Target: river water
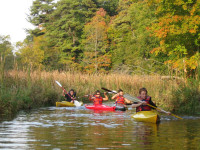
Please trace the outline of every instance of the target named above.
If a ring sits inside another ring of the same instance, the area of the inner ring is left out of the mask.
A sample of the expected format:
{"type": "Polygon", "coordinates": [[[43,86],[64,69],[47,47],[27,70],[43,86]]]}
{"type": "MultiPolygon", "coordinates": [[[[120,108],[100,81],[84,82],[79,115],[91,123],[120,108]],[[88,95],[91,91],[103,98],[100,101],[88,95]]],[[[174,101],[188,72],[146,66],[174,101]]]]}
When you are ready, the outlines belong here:
{"type": "Polygon", "coordinates": [[[77,149],[81,150],[91,150],[95,149],[100,150],[105,150],[116,149],[122,150],[124,149],[129,150],[135,149],[140,150],[159,150],[163,149],[182,150],[200,149],[200,116],[182,116],[184,120],[179,120],[171,116],[161,115],[161,123],[157,125],[156,124],[139,122],[134,121],[130,116],[135,110],[130,108],[125,112],[95,112],[91,110],[87,110],[84,106],[78,108],[54,107],[47,107],[33,110],[30,112],[20,112],[15,119],[11,120],[3,121],[0,124],[0,149],[21,150],[25,149],[42,150],[48,149],[55,150],[77,149]]]}

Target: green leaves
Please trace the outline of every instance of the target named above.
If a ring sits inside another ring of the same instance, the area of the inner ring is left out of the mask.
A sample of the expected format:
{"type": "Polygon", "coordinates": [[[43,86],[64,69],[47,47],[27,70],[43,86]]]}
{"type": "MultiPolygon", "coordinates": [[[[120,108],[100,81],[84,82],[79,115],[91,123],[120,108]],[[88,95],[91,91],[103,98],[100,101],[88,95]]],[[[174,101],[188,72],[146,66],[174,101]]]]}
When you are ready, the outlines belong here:
{"type": "Polygon", "coordinates": [[[119,68],[119,66],[125,66],[125,68],[130,68],[133,72],[139,70],[136,68],[141,68],[140,73],[144,71],[168,74],[165,68],[177,69],[181,72],[187,72],[188,75],[197,68],[196,57],[199,52],[200,38],[199,34],[200,20],[199,11],[200,5],[200,1],[166,0],[149,0],[147,1],[135,0],[62,0],[55,2],[52,0],[35,0],[31,9],[31,13],[29,17],[31,23],[37,27],[33,30],[29,30],[29,34],[24,44],[31,45],[26,49],[32,51],[32,47],[37,47],[38,53],[43,52],[41,61],[36,60],[45,67],[53,69],[65,69],[75,66],[82,71],[90,72],[105,71],[112,71],[119,68]],[[40,36],[41,42],[36,42],[40,36]]]}

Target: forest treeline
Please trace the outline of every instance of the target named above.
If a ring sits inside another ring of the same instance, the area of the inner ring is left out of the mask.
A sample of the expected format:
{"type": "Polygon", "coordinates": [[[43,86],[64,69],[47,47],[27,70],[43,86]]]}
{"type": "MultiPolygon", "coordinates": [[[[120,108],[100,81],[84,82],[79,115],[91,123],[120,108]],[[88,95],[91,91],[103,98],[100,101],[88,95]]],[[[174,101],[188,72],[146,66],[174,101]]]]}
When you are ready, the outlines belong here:
{"type": "Polygon", "coordinates": [[[22,42],[18,42],[16,46],[18,50],[15,54],[12,53],[13,47],[9,41],[9,36],[0,35],[1,69],[10,69],[14,67],[21,69],[29,68],[33,70],[38,69],[48,70],[79,71],[89,73],[94,73],[99,72],[103,73],[114,72],[119,72],[139,74],[143,73],[148,74],[174,75],[195,76],[198,72],[199,68],[200,34],[199,30],[200,24],[200,1],[192,0],[61,0],[57,1],[51,0],[35,0],[30,9],[30,13],[27,19],[36,27],[33,29],[28,29],[26,39],[22,42]]]}

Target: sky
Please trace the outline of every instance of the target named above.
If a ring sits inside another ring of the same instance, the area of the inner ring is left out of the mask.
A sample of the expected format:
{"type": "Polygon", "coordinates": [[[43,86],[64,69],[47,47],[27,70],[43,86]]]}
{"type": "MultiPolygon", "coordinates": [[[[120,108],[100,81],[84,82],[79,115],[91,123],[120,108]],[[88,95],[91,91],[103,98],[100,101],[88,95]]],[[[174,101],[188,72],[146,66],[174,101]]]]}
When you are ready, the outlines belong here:
{"type": "Polygon", "coordinates": [[[11,40],[12,44],[14,44],[19,41],[23,41],[26,37],[26,34],[25,29],[32,29],[35,27],[27,21],[27,16],[30,12],[30,6],[32,6],[32,2],[35,0],[0,0],[0,35],[10,35],[11,40]]]}

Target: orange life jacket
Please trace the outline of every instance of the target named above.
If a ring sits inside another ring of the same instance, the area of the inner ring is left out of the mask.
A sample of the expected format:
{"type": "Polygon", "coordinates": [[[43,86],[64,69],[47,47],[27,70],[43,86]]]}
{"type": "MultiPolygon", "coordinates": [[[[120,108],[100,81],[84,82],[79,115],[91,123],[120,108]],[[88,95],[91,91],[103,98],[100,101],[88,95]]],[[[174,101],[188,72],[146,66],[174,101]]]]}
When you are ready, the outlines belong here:
{"type": "MultiPolygon", "coordinates": [[[[150,111],[151,109],[151,107],[147,105],[142,105],[136,108],[136,112],[143,111],[150,111]]],[[[146,99],[142,99],[141,97],[136,97],[142,101],[144,101],[148,104],[150,104],[151,97],[149,96],[147,96],[146,99]]]]}
{"type": "Polygon", "coordinates": [[[96,105],[102,105],[103,99],[101,96],[98,97],[94,95],[95,99],[93,100],[93,104],[96,105]]]}
{"type": "Polygon", "coordinates": [[[125,98],[122,96],[117,96],[116,99],[116,104],[125,104],[125,98]]]}

